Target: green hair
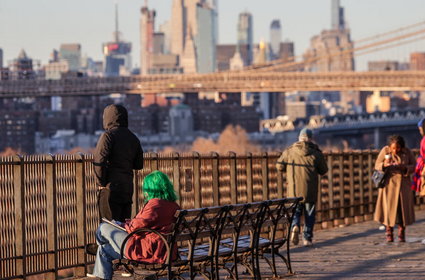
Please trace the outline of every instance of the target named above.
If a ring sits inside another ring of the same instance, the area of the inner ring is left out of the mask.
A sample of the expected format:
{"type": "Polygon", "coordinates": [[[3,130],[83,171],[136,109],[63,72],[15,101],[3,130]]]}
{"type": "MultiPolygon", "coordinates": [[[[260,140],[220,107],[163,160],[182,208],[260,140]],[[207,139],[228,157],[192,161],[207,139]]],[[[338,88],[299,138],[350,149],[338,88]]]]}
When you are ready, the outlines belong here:
{"type": "Polygon", "coordinates": [[[177,197],[173,187],[173,185],[167,175],[160,171],[154,171],[146,176],[143,182],[142,189],[144,196],[146,202],[154,198],[156,198],[171,201],[176,201],[177,197]]]}

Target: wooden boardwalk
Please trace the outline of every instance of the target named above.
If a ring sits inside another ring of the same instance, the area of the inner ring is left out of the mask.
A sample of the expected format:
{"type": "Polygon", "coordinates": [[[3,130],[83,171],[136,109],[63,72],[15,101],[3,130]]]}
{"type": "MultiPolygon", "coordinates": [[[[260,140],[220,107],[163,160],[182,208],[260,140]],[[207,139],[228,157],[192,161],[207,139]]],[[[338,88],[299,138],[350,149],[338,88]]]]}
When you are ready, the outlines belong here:
{"type": "MultiPolygon", "coordinates": [[[[409,279],[416,280],[425,279],[425,211],[416,211],[416,223],[407,228],[407,243],[399,243],[396,238],[394,243],[385,242],[384,230],[379,230],[379,223],[370,221],[342,227],[315,231],[314,247],[292,246],[291,252],[292,266],[295,274],[284,278],[291,279],[325,280],[334,279],[371,279],[376,280],[381,279],[390,280],[409,279]]],[[[266,264],[262,262],[262,275],[266,280],[271,274],[266,264]]],[[[283,266],[280,262],[279,272],[285,273],[283,266]]],[[[123,278],[118,276],[113,279],[134,279],[137,277],[123,278]]],[[[248,279],[242,276],[241,279],[248,279]]]]}

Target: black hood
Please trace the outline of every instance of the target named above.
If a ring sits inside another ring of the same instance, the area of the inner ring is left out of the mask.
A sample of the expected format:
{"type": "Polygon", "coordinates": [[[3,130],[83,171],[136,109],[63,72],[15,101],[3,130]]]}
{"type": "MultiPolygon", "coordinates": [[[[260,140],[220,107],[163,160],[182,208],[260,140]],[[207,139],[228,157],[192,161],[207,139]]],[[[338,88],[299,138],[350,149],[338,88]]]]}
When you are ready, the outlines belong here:
{"type": "Polygon", "coordinates": [[[104,109],[103,118],[103,126],[105,130],[109,130],[116,127],[128,127],[128,113],[126,109],[126,108],[121,105],[115,105],[113,104],[108,106],[104,109]]]}

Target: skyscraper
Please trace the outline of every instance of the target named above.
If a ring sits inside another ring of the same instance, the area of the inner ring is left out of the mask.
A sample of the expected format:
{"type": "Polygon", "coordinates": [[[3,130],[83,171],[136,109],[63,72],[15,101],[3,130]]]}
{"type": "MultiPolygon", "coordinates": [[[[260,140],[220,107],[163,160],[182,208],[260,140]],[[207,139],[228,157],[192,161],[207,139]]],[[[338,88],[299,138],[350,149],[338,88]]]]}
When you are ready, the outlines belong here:
{"type": "Polygon", "coordinates": [[[179,55],[181,63],[185,73],[200,72],[204,73],[215,71],[215,66],[217,26],[216,20],[217,12],[212,5],[216,5],[217,1],[195,0],[173,0],[172,15],[171,53],[179,55]]]}
{"type": "Polygon", "coordinates": [[[246,44],[248,53],[247,58],[247,65],[251,64],[253,60],[253,20],[252,15],[248,12],[243,12],[245,13],[240,13],[239,16],[237,27],[237,45],[239,50],[244,44],[245,46],[246,44]]]}
{"type": "Polygon", "coordinates": [[[118,25],[118,7],[116,3],[115,10],[115,22],[114,41],[105,43],[103,44],[104,64],[104,70],[105,76],[118,76],[122,74],[127,74],[131,72],[131,55],[130,57],[131,49],[131,43],[122,41],[121,38],[118,25]]]}
{"type": "Polygon", "coordinates": [[[0,68],[3,68],[3,51],[0,47],[0,68]]]}
{"type": "Polygon", "coordinates": [[[333,30],[340,30],[345,28],[344,9],[344,8],[340,6],[340,0],[332,0],[332,5],[331,9],[332,9],[331,13],[331,17],[332,25],[331,26],[333,30]]]}
{"type": "Polygon", "coordinates": [[[270,58],[273,59],[277,59],[279,58],[281,39],[282,41],[281,25],[279,19],[274,19],[276,20],[273,20],[270,26],[270,58]]]}
{"type": "Polygon", "coordinates": [[[141,18],[140,22],[141,40],[140,45],[141,43],[140,64],[140,74],[147,74],[152,65],[152,61],[151,61],[153,53],[154,39],[154,34],[155,16],[156,14],[154,10],[149,10],[147,6],[143,6],[141,10],[141,18]]]}
{"type": "Polygon", "coordinates": [[[71,43],[73,44],[61,44],[60,47],[59,54],[59,58],[66,61],[68,63],[68,67],[70,71],[78,71],[80,67],[81,53],[81,45],[76,43],[71,43]]]}

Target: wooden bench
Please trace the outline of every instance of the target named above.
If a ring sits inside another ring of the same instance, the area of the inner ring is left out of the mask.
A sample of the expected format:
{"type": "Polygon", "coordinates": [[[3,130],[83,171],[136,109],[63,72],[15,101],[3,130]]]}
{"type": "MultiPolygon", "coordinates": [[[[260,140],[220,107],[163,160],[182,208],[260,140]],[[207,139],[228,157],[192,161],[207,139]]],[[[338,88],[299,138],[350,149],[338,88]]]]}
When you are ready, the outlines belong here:
{"type": "Polygon", "coordinates": [[[243,204],[237,204],[196,209],[180,210],[176,213],[176,222],[171,233],[167,235],[163,235],[153,230],[147,229],[139,229],[133,232],[124,240],[121,250],[121,258],[114,261],[114,269],[123,266],[127,270],[143,278],[155,279],[159,278],[178,279],[193,279],[197,276],[202,276],[207,279],[219,279],[220,270],[225,270],[230,278],[239,279],[240,274],[238,266],[242,266],[254,279],[261,279],[259,260],[263,258],[270,267],[274,277],[279,277],[276,267],[276,258],[279,257],[286,265],[288,274],[292,274],[289,245],[290,226],[295,209],[301,198],[284,198],[280,199],[243,204]],[[149,231],[156,233],[165,241],[167,249],[167,258],[165,264],[151,264],[125,259],[123,254],[126,243],[130,236],[149,231]],[[179,258],[171,261],[171,253],[178,247],[179,258]],[[287,254],[279,253],[284,248],[287,254]]]}

